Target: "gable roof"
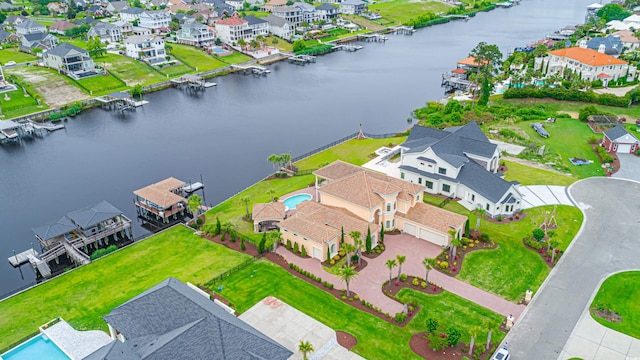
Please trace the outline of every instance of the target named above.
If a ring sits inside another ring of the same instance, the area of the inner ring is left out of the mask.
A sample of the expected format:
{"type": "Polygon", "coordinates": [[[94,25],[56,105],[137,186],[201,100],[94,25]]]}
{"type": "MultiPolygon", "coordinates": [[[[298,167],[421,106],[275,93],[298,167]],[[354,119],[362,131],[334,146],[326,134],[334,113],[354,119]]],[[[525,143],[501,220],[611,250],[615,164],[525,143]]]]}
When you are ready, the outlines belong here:
{"type": "Polygon", "coordinates": [[[415,204],[406,214],[398,213],[398,216],[418,223],[429,227],[445,234],[451,229],[463,226],[467,220],[467,217],[456,213],[420,202],[415,204]]]}
{"type": "Polygon", "coordinates": [[[134,14],[134,15],[143,13],[145,10],[140,8],[134,7],[127,7],[129,8],[125,8],[120,11],[121,14],[134,14]]]}
{"type": "Polygon", "coordinates": [[[240,26],[249,22],[236,16],[232,16],[224,19],[221,19],[215,22],[216,25],[235,26],[240,26]]]}
{"type": "Polygon", "coordinates": [[[605,136],[611,140],[614,141],[623,137],[626,135],[631,135],[637,142],[637,140],[634,135],[627,131],[624,127],[620,125],[616,125],[616,126],[608,130],[604,133],[605,136]]]}
{"type": "Polygon", "coordinates": [[[60,20],[50,26],[50,30],[53,30],[64,31],[68,29],[77,27],[77,25],[70,22],[66,20],[60,20]]]}
{"type": "Polygon", "coordinates": [[[243,19],[247,22],[249,26],[254,25],[265,23],[267,23],[267,21],[266,20],[249,15],[250,16],[245,16],[243,19]]]}
{"type": "Polygon", "coordinates": [[[45,241],[56,237],[70,232],[76,229],[75,225],[72,222],[68,217],[64,216],[55,222],[32,228],[32,231],[40,238],[45,241]]]}
{"type": "Polygon", "coordinates": [[[600,46],[603,45],[605,46],[605,54],[610,55],[617,55],[621,53],[622,49],[622,43],[619,37],[611,35],[604,37],[595,37],[589,40],[586,44],[587,48],[592,49],[598,51],[600,46]]]}
{"type": "Polygon", "coordinates": [[[272,202],[268,203],[254,203],[251,215],[254,220],[271,219],[285,219],[285,206],[283,202],[272,202]]]}
{"type": "Polygon", "coordinates": [[[24,39],[25,39],[30,42],[36,42],[44,40],[48,37],[55,39],[57,39],[58,38],[54,36],[47,33],[41,32],[37,32],[35,33],[27,34],[23,35],[24,39]]]}
{"type": "Polygon", "coordinates": [[[333,11],[338,11],[340,10],[336,7],[332,5],[327,3],[324,3],[316,7],[316,10],[333,11]]]}
{"type": "Polygon", "coordinates": [[[593,66],[622,65],[626,65],[627,62],[599,52],[591,49],[576,47],[568,48],[550,51],[548,54],[572,59],[586,65],[593,66]]]}
{"type": "Polygon", "coordinates": [[[236,317],[230,314],[210,300],[204,297],[175,278],[169,278],[114,309],[104,317],[105,321],[124,335],[127,340],[120,344],[109,344],[84,359],[153,359],[157,358],[170,359],[236,359],[240,360],[267,359],[287,359],[293,353],[236,317]]]}
{"type": "Polygon", "coordinates": [[[457,168],[467,161],[465,156],[470,155],[481,156],[487,158],[491,158],[496,150],[497,145],[491,143],[475,121],[473,121],[461,127],[454,127],[443,130],[419,126],[417,125],[413,127],[409,136],[401,146],[406,149],[404,153],[420,153],[430,148],[440,157],[457,168]]]}
{"type": "MultiPolygon", "coordinates": [[[[164,208],[168,207],[172,205],[187,201],[188,200],[172,192],[173,191],[186,183],[172,177],[134,191],[134,194],[142,198],[152,202],[164,208]]],[[[150,37],[145,35],[136,36],[135,38],[150,37]]],[[[129,39],[134,38],[134,37],[129,37],[125,42],[129,39]]]]}
{"type": "Polygon", "coordinates": [[[46,30],[46,26],[36,22],[29,18],[28,18],[16,26],[17,30],[19,28],[29,29],[34,27],[41,28],[45,28],[46,30]]]}
{"type": "Polygon", "coordinates": [[[46,54],[51,55],[59,56],[60,57],[64,57],[68,55],[71,51],[76,51],[84,55],[88,56],[88,51],[67,43],[62,43],[46,51],[46,54]]]}
{"type": "Polygon", "coordinates": [[[284,18],[271,14],[264,18],[267,22],[268,22],[270,26],[281,27],[285,26],[286,25],[293,26],[293,24],[287,21],[284,18]]]}

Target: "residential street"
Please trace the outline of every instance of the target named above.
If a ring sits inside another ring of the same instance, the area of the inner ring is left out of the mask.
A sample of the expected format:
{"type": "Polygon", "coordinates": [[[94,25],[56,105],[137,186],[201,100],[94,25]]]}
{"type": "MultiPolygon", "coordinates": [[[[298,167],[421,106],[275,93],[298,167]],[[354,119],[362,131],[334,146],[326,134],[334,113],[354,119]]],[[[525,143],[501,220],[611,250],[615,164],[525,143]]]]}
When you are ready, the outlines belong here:
{"type": "Polygon", "coordinates": [[[640,231],[640,183],[608,178],[592,178],[580,181],[570,187],[569,191],[576,203],[585,213],[585,222],[580,232],[545,282],[506,339],[513,359],[557,359],[601,280],[618,271],[636,269],[640,268],[640,242],[637,235],[640,231]]]}

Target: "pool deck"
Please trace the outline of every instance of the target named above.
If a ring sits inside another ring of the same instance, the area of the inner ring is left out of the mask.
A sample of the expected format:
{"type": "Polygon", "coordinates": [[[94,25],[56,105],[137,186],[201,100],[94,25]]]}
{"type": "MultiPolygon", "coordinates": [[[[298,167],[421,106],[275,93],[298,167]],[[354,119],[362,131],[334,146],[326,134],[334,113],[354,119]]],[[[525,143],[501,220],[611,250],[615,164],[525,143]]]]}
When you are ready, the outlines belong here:
{"type": "Polygon", "coordinates": [[[47,336],[52,341],[68,356],[73,360],[81,360],[105,345],[113,341],[107,333],[98,330],[80,331],[76,330],[65,321],[61,319],[59,322],[47,328],[41,328],[41,332],[47,336]]]}
{"type": "MultiPolygon", "coordinates": [[[[293,196],[301,194],[307,194],[312,196],[311,200],[315,201],[316,199],[316,195],[315,186],[311,186],[306,188],[289,193],[282,196],[281,196],[279,201],[282,202],[287,199],[293,196]]],[[[285,206],[286,212],[286,216],[287,218],[293,216],[295,213],[295,209],[287,209],[285,206]]]]}

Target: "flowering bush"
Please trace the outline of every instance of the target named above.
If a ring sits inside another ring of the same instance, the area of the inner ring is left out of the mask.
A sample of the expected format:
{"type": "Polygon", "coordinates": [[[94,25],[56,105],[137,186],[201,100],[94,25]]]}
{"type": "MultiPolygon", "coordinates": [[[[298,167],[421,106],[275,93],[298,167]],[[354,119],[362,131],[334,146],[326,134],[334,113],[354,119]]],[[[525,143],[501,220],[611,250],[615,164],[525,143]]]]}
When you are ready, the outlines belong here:
{"type": "Polygon", "coordinates": [[[426,288],[427,284],[424,280],[423,282],[421,282],[420,286],[424,289],[426,288]]]}

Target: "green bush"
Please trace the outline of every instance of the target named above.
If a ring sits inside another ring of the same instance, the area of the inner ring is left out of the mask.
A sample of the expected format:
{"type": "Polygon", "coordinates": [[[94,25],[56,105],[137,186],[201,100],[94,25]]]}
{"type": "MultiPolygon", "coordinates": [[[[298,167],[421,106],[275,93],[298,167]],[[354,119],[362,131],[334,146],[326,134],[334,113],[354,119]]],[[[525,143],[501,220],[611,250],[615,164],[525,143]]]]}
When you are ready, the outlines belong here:
{"type": "Polygon", "coordinates": [[[422,281],[420,285],[423,289],[425,289],[427,285],[428,284],[424,281],[422,281]]]}
{"type": "Polygon", "coordinates": [[[438,328],[439,324],[438,320],[437,320],[433,318],[428,318],[426,322],[426,327],[428,332],[430,333],[434,333],[438,328]]]}
{"type": "Polygon", "coordinates": [[[294,253],[298,254],[300,252],[298,243],[296,243],[298,242],[294,243],[293,250],[294,253]]]}
{"type": "Polygon", "coordinates": [[[443,338],[439,335],[441,334],[433,333],[428,336],[428,340],[430,344],[430,348],[434,349],[435,351],[439,351],[444,349],[446,347],[447,343],[446,338],[443,338]]]}
{"type": "Polygon", "coordinates": [[[479,239],[484,242],[488,242],[490,239],[489,235],[485,233],[481,234],[479,239]]]}
{"type": "Polygon", "coordinates": [[[417,286],[419,286],[419,281],[418,279],[414,277],[413,282],[412,280],[412,285],[417,286]]]}
{"type": "Polygon", "coordinates": [[[597,146],[596,149],[596,150],[600,156],[601,159],[603,163],[611,163],[613,160],[612,156],[609,154],[605,148],[601,146],[597,146]]]}
{"type": "Polygon", "coordinates": [[[301,255],[302,257],[306,257],[307,255],[306,248],[307,247],[303,246],[301,248],[301,255]]]}
{"type": "Polygon", "coordinates": [[[447,261],[443,261],[438,264],[441,269],[447,269],[449,267],[449,263],[447,261]]]}
{"type": "Polygon", "coordinates": [[[106,248],[102,248],[95,251],[91,254],[90,258],[92,261],[113,252],[117,250],[119,248],[115,245],[111,245],[106,248]]]}
{"type": "Polygon", "coordinates": [[[629,107],[631,100],[630,95],[620,97],[610,94],[597,94],[591,91],[582,91],[574,89],[558,88],[546,88],[524,87],[522,88],[513,88],[507,89],[503,95],[504,99],[523,98],[550,98],[563,101],[575,101],[593,103],[607,106],[622,107],[629,107]]]}
{"type": "Polygon", "coordinates": [[[525,243],[529,246],[533,248],[538,250],[543,248],[544,246],[542,242],[538,242],[538,241],[527,238],[526,240],[525,238],[525,243]]]}
{"type": "Polygon", "coordinates": [[[453,326],[448,328],[447,333],[447,337],[446,337],[448,345],[451,347],[456,347],[458,344],[462,335],[459,329],[453,326]]]}
{"type": "Polygon", "coordinates": [[[396,322],[401,324],[402,323],[407,319],[407,314],[406,314],[402,312],[399,312],[395,314],[395,320],[396,322]]]}
{"type": "Polygon", "coordinates": [[[286,245],[286,249],[289,250],[291,250],[292,246],[290,239],[287,239],[286,245]]]}
{"type": "Polygon", "coordinates": [[[400,281],[405,282],[407,279],[407,275],[405,274],[401,274],[400,277],[400,281]]]}
{"type": "Polygon", "coordinates": [[[244,244],[244,240],[245,239],[241,238],[241,242],[240,245],[241,251],[245,251],[246,249],[245,242],[244,244]]]}
{"type": "Polygon", "coordinates": [[[236,242],[237,238],[237,235],[235,231],[232,231],[230,237],[230,241],[232,242],[236,242]]]}
{"type": "Polygon", "coordinates": [[[544,230],[540,229],[541,228],[537,228],[532,231],[532,234],[535,240],[540,241],[544,238],[545,234],[544,230]]]}

